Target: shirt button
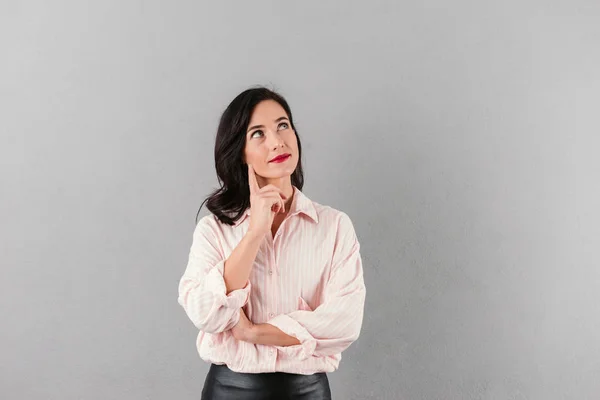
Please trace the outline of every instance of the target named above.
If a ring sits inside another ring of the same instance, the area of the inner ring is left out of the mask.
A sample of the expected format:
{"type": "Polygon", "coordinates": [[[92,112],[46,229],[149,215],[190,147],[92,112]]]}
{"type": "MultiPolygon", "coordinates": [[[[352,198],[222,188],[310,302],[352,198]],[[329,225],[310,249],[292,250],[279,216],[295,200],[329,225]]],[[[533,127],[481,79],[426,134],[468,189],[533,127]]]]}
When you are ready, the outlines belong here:
{"type": "Polygon", "coordinates": [[[273,351],[275,350],[271,349],[269,350],[270,354],[273,354],[275,352],[273,351]]]}
{"type": "Polygon", "coordinates": [[[274,314],[273,313],[269,313],[269,317],[273,318],[274,316],[274,314]]]}
{"type": "Polygon", "coordinates": [[[273,274],[273,270],[271,269],[269,269],[268,274],[271,275],[273,274]]]}

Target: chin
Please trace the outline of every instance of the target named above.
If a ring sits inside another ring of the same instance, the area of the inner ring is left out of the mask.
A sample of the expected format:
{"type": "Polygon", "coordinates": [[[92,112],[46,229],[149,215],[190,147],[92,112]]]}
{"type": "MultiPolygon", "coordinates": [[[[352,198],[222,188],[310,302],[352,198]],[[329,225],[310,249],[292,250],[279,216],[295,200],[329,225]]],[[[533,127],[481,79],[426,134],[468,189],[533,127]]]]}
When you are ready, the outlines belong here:
{"type": "Polygon", "coordinates": [[[269,179],[273,179],[286,178],[291,176],[292,174],[293,173],[289,173],[285,172],[287,173],[268,174],[264,176],[265,178],[269,179]]]}
{"type": "Polygon", "coordinates": [[[276,178],[291,176],[294,172],[296,168],[296,167],[292,168],[288,166],[287,168],[281,168],[277,166],[274,166],[274,168],[270,168],[265,171],[265,177],[276,178]]]}

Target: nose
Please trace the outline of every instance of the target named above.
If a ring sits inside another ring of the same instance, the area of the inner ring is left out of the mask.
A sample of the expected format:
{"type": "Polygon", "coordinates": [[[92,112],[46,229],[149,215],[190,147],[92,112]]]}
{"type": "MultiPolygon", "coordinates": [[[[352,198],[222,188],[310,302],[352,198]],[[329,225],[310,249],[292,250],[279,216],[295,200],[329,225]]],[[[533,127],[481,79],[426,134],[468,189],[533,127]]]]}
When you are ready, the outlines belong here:
{"type": "Polygon", "coordinates": [[[267,143],[268,147],[274,150],[280,147],[284,147],[284,142],[282,138],[279,134],[279,133],[275,132],[268,135],[268,139],[267,143]]]}

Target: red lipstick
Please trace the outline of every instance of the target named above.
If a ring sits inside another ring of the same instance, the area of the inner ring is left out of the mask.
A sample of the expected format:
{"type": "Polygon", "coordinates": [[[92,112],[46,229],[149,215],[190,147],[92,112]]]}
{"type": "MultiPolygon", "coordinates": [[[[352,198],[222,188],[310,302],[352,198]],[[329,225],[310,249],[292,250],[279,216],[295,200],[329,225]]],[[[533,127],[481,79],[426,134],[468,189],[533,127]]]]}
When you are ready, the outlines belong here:
{"type": "Polygon", "coordinates": [[[280,163],[285,161],[291,156],[289,153],[285,153],[285,154],[278,155],[278,156],[269,161],[270,162],[280,163]]]}

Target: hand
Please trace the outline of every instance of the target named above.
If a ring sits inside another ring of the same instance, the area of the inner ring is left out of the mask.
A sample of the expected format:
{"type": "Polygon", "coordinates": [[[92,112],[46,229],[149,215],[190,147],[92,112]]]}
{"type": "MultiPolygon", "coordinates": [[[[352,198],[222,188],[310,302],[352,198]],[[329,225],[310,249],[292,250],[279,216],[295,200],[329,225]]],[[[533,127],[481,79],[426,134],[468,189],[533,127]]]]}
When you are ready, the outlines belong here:
{"type": "Polygon", "coordinates": [[[247,317],[243,309],[240,307],[240,317],[239,321],[231,330],[232,333],[235,339],[243,341],[250,341],[252,336],[252,330],[254,325],[247,317]]]}
{"type": "Polygon", "coordinates": [[[249,230],[262,238],[271,228],[275,215],[280,212],[285,214],[285,205],[284,201],[287,199],[282,190],[271,184],[267,185],[262,188],[259,187],[253,167],[248,163],[248,173],[250,193],[251,212],[248,232],[249,230]]]}

